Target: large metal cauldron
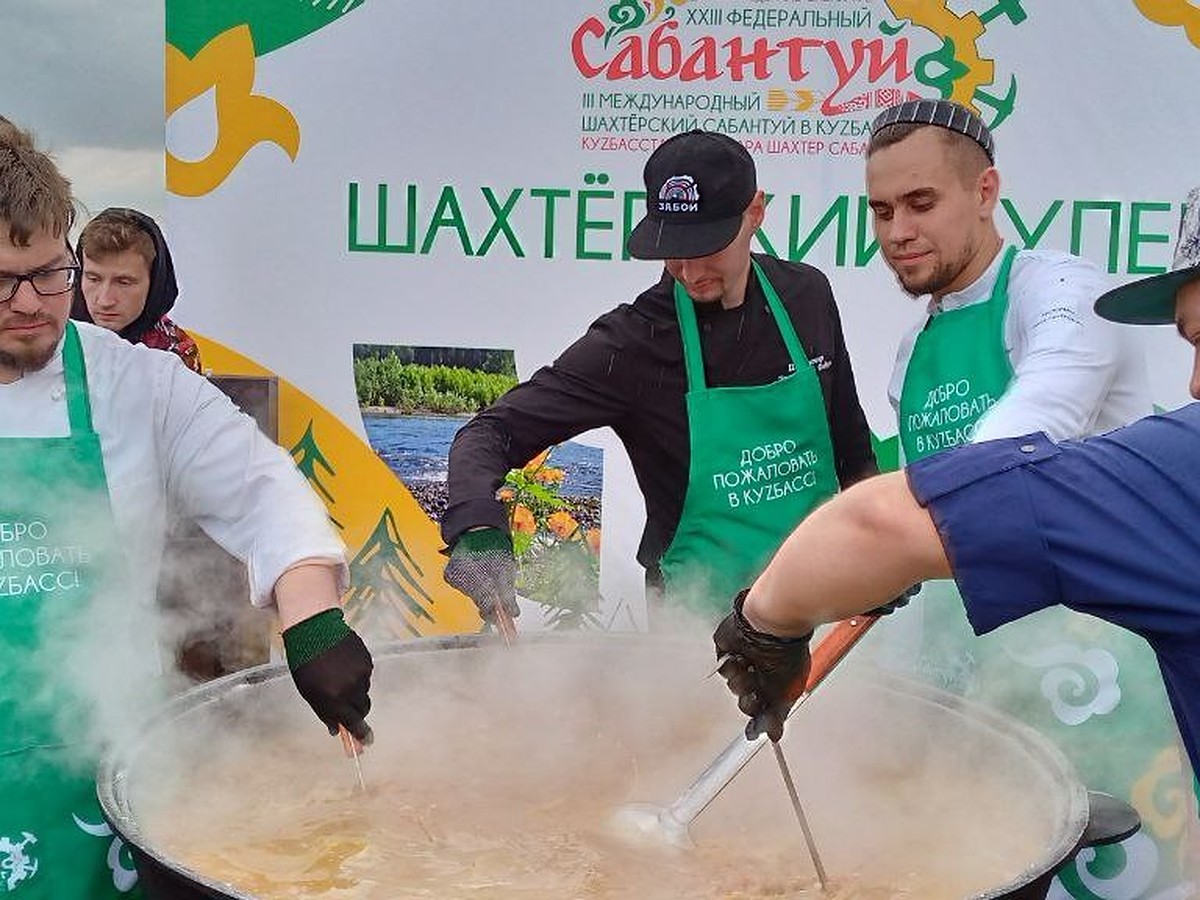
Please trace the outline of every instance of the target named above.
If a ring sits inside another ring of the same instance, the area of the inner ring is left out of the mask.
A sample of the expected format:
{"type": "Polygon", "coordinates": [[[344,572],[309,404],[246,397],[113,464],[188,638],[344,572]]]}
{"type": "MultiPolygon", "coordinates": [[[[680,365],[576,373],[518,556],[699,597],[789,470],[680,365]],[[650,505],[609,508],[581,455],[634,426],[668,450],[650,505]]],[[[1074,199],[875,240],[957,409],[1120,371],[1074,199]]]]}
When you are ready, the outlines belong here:
{"type": "MultiPolygon", "coordinates": [[[[207,818],[220,833],[296,797],[306,813],[326,802],[335,813],[333,825],[313,827],[286,846],[319,841],[330,896],[396,897],[410,895],[401,879],[354,893],[354,868],[383,837],[412,825],[427,810],[464,810],[467,825],[419,823],[438,855],[460,835],[504,839],[547,811],[571,817],[572,838],[543,849],[520,838],[512,844],[534,857],[532,880],[561,860],[569,879],[606,856],[627,853],[621,842],[578,833],[627,800],[669,803],[739,729],[744,721],[719,683],[702,678],[712,664],[704,640],[677,641],[641,636],[528,635],[511,651],[480,635],[400,642],[376,649],[373,720],[378,740],[363,762],[369,795],[353,797],[353,769],[296,695],[285,667],[258,666],[200,686],[176,698],[104,760],[97,780],[101,803],[112,827],[130,843],[149,898],[256,898],[260,889],[209,867],[208,859],[223,858],[241,872],[243,837],[197,863],[174,837],[180,825],[207,818]],[[347,830],[363,839],[346,851],[347,830]]],[[[906,681],[858,675],[848,663],[791,720],[784,743],[835,886],[843,873],[876,884],[898,884],[896,891],[852,896],[928,897],[927,884],[972,884],[954,897],[1044,898],[1054,872],[1083,846],[1115,836],[1089,830],[1089,796],[1066,761],[1047,740],[1018,722],[945,693],[906,681]]],[[[761,754],[693,825],[698,850],[647,861],[642,849],[620,860],[618,881],[594,873],[586,887],[520,891],[512,896],[629,896],[623,873],[643,867],[668,884],[674,870],[717,860],[720,878],[739,868],[759,875],[742,895],[806,896],[811,874],[770,754],[761,754]]],[[[460,896],[424,887],[413,896],[460,896]]]]}

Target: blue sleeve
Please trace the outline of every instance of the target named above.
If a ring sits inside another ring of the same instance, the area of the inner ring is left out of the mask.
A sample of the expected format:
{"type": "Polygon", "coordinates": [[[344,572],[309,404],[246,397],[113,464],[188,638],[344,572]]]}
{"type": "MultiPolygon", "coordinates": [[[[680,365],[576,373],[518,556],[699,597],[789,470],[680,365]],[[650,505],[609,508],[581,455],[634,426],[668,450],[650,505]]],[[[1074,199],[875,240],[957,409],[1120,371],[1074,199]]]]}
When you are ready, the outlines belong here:
{"type": "Polygon", "coordinates": [[[1061,600],[1054,572],[1022,474],[1024,466],[1055,457],[1060,451],[1043,433],[1028,436],[966,445],[915,462],[906,469],[909,484],[918,502],[929,510],[941,538],[973,629],[979,635],[1061,600]]]}
{"type": "Polygon", "coordinates": [[[1042,434],[965,446],[910,465],[908,479],[919,502],[929,509],[943,541],[973,626],[980,633],[1055,602],[1104,619],[1156,642],[1200,638],[1200,608],[1194,575],[1200,550],[1200,403],[1164,415],[1149,417],[1103,435],[1054,445],[1042,434]]]}

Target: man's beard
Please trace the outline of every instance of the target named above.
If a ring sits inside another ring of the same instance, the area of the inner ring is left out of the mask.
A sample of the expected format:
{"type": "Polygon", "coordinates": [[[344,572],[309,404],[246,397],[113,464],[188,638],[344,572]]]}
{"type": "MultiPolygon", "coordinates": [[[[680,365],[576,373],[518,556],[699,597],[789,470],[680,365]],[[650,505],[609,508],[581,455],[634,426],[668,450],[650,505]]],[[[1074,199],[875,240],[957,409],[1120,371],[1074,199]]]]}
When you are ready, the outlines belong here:
{"type": "Polygon", "coordinates": [[[907,281],[901,280],[901,285],[905,292],[914,297],[918,297],[938,293],[943,291],[954,282],[962,270],[962,266],[954,266],[948,263],[943,263],[921,281],[907,281]]]}
{"type": "Polygon", "coordinates": [[[0,350],[0,368],[22,373],[37,371],[43,368],[53,359],[59,342],[57,338],[44,347],[36,346],[23,347],[20,352],[15,352],[0,350]]]}
{"type": "Polygon", "coordinates": [[[52,344],[49,348],[35,354],[31,353],[18,355],[0,351],[0,367],[22,372],[28,372],[37,371],[45,367],[52,360],[57,346],[52,344]]]}
{"type": "Polygon", "coordinates": [[[967,246],[957,259],[943,261],[928,275],[919,281],[905,281],[896,274],[902,288],[912,297],[918,297],[935,294],[940,294],[946,291],[969,265],[973,252],[971,248],[967,246]]]}

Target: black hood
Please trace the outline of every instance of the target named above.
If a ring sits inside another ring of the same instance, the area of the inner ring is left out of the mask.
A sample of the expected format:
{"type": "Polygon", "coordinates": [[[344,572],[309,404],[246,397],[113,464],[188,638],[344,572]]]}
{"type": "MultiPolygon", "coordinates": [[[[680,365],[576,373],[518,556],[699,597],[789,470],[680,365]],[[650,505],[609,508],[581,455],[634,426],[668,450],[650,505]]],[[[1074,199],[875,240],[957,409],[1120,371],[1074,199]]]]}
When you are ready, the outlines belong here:
{"type": "MultiPolygon", "coordinates": [[[[156,253],[150,272],[150,284],[144,309],[136,319],[118,333],[121,337],[132,343],[138,343],[143,335],[173,308],[178,292],[175,271],[169,249],[160,228],[152,218],[136,210],[125,208],[109,208],[100,213],[100,217],[112,214],[118,214],[135,222],[153,241],[156,253]]],[[[72,318],[80,321],[93,322],[82,294],[82,277],[75,289],[71,314],[72,318]]],[[[79,265],[83,266],[83,254],[81,246],[77,243],[75,251],[79,265]]]]}

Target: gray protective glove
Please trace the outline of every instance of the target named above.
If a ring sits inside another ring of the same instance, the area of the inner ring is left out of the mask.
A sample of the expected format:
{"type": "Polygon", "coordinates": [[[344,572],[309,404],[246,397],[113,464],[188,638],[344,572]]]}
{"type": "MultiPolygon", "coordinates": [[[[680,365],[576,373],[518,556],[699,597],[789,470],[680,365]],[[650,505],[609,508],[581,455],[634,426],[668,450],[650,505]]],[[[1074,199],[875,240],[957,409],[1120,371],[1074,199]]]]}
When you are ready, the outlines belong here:
{"type": "Polygon", "coordinates": [[[796,638],[783,638],[758,631],[743,617],[742,608],[747,591],[743,590],[734,598],[733,610],[716,628],[713,638],[718,657],[725,657],[718,670],[738,699],[739,709],[752,719],[746,726],[746,737],[753,740],[765,731],[773,742],[781,739],[785,720],[795,700],[803,693],[811,664],[809,646],[812,633],[796,638]]]}
{"type": "Polygon", "coordinates": [[[510,536],[498,528],[488,527],[465,532],[459,536],[452,548],[449,560],[444,571],[444,578],[447,583],[469,596],[475,603],[482,618],[490,622],[494,619],[496,604],[500,603],[514,619],[520,612],[515,593],[516,565],[510,536]]]}

